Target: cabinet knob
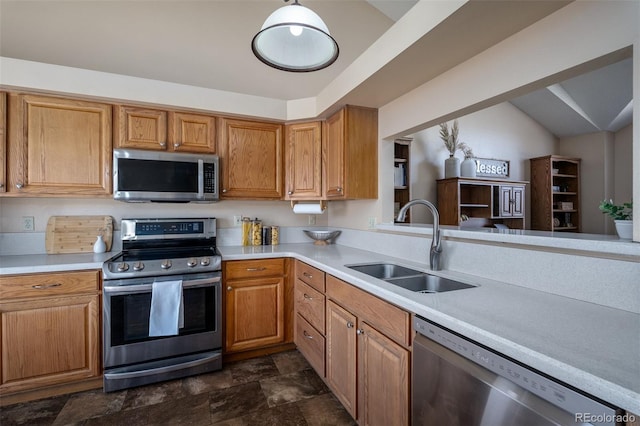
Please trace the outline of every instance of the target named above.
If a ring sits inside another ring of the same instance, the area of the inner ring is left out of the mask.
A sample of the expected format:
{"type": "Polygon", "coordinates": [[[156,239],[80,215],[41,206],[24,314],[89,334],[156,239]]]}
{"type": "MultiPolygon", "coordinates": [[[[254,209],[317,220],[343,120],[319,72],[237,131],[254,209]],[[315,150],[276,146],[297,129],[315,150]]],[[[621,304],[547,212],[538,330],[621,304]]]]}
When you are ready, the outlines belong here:
{"type": "Polygon", "coordinates": [[[167,142],[160,142],[159,145],[163,148],[165,148],[167,144],[165,143],[167,142]]]}
{"type": "Polygon", "coordinates": [[[23,188],[23,184],[21,183],[17,183],[16,186],[17,189],[21,189],[23,188]]]}
{"type": "Polygon", "coordinates": [[[343,187],[337,187],[336,191],[341,193],[343,189],[341,188],[343,187]]]}
{"type": "Polygon", "coordinates": [[[353,328],[354,326],[354,324],[350,321],[348,321],[346,325],[348,329],[349,328],[353,328]]]}
{"type": "Polygon", "coordinates": [[[4,184],[0,183],[0,188],[4,188],[4,184]]]}
{"type": "Polygon", "coordinates": [[[228,286],[227,289],[227,291],[232,291],[233,289],[233,287],[232,286],[228,286]]]}
{"type": "Polygon", "coordinates": [[[174,143],[174,147],[175,149],[179,148],[181,144],[179,143],[174,143]]]}
{"type": "Polygon", "coordinates": [[[356,333],[358,334],[356,335],[364,335],[364,330],[362,329],[357,329],[356,333]]]}
{"type": "Polygon", "coordinates": [[[294,192],[292,191],[288,191],[288,195],[293,195],[294,192]]]}
{"type": "Polygon", "coordinates": [[[223,189],[222,192],[225,193],[227,192],[227,189],[223,189]]]}

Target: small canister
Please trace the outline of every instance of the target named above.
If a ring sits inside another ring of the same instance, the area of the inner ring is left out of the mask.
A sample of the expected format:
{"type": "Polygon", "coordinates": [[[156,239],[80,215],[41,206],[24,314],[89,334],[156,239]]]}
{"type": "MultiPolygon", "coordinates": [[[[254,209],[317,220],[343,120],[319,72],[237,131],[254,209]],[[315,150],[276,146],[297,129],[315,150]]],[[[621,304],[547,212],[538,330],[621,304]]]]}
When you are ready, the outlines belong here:
{"type": "Polygon", "coordinates": [[[264,226],[262,229],[262,244],[265,245],[271,245],[272,237],[272,227],[270,226],[264,226]]]}
{"type": "Polygon", "coordinates": [[[262,245],[262,223],[259,219],[255,218],[251,223],[251,245],[256,246],[262,245]]]}
{"type": "Polygon", "coordinates": [[[271,229],[271,244],[274,245],[278,245],[279,243],[279,227],[277,226],[272,226],[271,229]]]}
{"type": "Polygon", "coordinates": [[[249,217],[243,217],[242,220],[242,244],[243,246],[247,246],[251,245],[251,231],[252,225],[251,221],[249,217]]]}

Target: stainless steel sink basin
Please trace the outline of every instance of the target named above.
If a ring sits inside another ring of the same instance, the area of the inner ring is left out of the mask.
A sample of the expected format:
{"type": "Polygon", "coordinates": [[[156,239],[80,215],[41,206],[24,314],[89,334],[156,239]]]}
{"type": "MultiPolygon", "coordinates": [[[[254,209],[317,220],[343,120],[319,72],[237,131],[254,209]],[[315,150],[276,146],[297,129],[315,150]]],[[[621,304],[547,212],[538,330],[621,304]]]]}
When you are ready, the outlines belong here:
{"type": "Polygon", "coordinates": [[[397,278],[385,280],[389,283],[393,284],[411,291],[423,293],[437,293],[477,287],[476,286],[428,274],[423,274],[421,275],[397,278]]]}
{"type": "Polygon", "coordinates": [[[358,271],[376,278],[385,280],[388,279],[400,277],[415,276],[413,275],[423,274],[423,272],[398,265],[389,263],[377,263],[373,264],[344,265],[349,268],[358,271]]]}
{"type": "Polygon", "coordinates": [[[451,291],[476,287],[475,285],[468,284],[429,274],[425,272],[417,270],[391,263],[371,263],[369,264],[345,265],[346,267],[382,280],[411,291],[423,293],[435,293],[451,291]]]}

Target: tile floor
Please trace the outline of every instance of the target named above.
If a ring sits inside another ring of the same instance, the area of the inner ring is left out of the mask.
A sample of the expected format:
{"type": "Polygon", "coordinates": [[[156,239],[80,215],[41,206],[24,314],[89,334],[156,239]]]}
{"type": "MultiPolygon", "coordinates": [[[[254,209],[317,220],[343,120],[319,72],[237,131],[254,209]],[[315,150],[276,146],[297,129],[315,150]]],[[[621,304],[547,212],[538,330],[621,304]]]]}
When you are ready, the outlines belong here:
{"type": "Polygon", "coordinates": [[[298,351],[294,350],[249,360],[229,363],[219,372],[104,394],[100,389],[7,406],[0,408],[0,426],[24,425],[124,425],[128,426],[147,425],[323,425],[356,425],[353,420],[298,351]]]}

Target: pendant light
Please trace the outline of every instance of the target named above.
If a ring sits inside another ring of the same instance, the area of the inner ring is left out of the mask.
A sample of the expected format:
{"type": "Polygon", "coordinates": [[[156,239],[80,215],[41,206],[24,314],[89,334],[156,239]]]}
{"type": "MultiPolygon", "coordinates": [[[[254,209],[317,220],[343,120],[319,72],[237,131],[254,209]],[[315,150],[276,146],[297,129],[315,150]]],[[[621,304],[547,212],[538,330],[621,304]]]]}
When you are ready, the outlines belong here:
{"type": "Polygon", "coordinates": [[[259,60],[270,66],[281,70],[295,72],[306,72],[319,70],[327,67],[335,61],[339,54],[339,48],[336,42],[331,36],[326,25],[315,12],[299,4],[298,0],[294,0],[293,4],[282,7],[273,12],[266,20],[261,29],[252,40],[252,50],[259,60]]]}

